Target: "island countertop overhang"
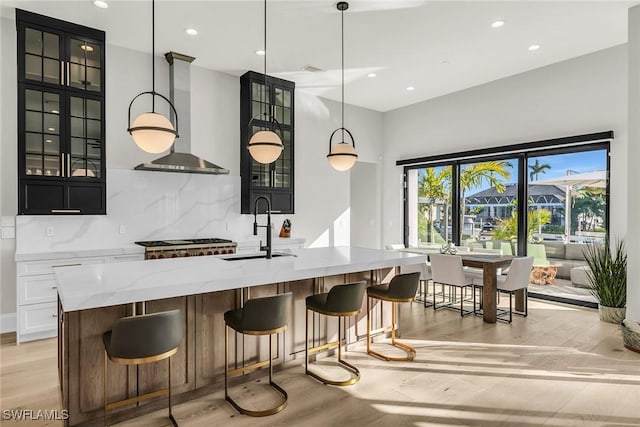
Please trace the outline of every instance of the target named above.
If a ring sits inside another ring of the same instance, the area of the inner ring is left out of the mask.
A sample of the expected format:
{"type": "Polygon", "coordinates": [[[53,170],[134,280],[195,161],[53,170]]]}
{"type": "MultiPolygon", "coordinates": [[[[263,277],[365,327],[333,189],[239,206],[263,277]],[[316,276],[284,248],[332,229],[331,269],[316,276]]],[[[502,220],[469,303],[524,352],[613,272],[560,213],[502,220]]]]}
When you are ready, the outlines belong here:
{"type": "Polygon", "coordinates": [[[136,302],[154,300],[284,282],[422,263],[428,258],[424,255],[353,247],[302,248],[292,252],[294,256],[278,257],[280,258],[227,261],[213,257],[201,257],[138,261],[113,264],[102,264],[68,267],[55,269],[59,297],[64,312],[89,309],[136,302]]]}

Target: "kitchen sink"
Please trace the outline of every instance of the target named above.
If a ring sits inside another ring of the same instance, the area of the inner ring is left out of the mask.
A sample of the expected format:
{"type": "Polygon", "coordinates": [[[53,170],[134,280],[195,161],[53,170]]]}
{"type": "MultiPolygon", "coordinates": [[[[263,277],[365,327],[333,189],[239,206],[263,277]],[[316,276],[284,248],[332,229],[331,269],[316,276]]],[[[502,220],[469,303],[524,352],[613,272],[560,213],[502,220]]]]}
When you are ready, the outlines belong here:
{"type": "MultiPolygon", "coordinates": [[[[226,261],[248,260],[255,259],[266,259],[266,254],[248,254],[246,255],[234,256],[230,257],[220,258],[226,261]]],[[[294,257],[297,255],[292,254],[282,253],[272,253],[272,258],[283,257],[294,257]]]]}

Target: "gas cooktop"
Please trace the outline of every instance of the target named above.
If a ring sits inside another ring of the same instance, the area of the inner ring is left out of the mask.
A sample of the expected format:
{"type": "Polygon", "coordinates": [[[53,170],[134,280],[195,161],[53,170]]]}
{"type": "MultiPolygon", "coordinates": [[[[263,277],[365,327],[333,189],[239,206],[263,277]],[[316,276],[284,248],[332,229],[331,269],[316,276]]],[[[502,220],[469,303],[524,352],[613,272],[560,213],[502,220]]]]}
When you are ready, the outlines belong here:
{"type": "Polygon", "coordinates": [[[218,238],[195,238],[197,239],[169,240],[145,241],[133,242],[136,244],[145,247],[162,247],[192,245],[222,244],[232,243],[232,241],[230,240],[218,238]]]}

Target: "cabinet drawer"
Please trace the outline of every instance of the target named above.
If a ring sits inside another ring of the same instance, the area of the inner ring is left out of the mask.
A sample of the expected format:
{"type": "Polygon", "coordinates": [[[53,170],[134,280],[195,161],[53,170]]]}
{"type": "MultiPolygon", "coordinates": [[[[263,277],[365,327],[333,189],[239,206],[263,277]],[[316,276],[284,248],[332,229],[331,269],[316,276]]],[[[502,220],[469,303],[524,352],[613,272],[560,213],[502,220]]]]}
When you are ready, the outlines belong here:
{"type": "Polygon", "coordinates": [[[17,273],[18,276],[47,274],[53,274],[55,267],[71,266],[80,265],[104,263],[104,257],[88,257],[86,258],[78,258],[66,259],[50,260],[38,261],[18,262],[17,273]]]}
{"type": "Polygon", "coordinates": [[[38,275],[36,276],[27,276],[18,278],[18,301],[19,305],[51,302],[55,302],[57,298],[57,287],[54,275],[38,275]]]}
{"type": "Polygon", "coordinates": [[[54,301],[50,303],[36,304],[26,306],[18,307],[19,325],[18,330],[21,335],[47,331],[55,331],[57,328],[57,305],[54,301]]]}

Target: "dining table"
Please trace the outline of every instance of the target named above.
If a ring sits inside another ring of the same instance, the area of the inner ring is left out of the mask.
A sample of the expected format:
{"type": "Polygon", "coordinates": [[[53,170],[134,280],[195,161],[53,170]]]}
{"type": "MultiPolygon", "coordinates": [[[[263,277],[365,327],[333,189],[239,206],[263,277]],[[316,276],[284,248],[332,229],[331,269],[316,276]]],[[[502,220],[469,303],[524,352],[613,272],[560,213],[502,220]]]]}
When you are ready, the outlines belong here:
{"type": "MultiPolygon", "coordinates": [[[[461,257],[463,266],[474,268],[482,269],[483,273],[483,285],[482,290],[483,294],[482,305],[483,320],[487,323],[496,323],[497,319],[497,282],[498,270],[509,266],[512,260],[517,257],[511,255],[489,254],[475,254],[472,252],[459,252],[455,254],[461,257]]],[[[402,248],[397,251],[425,254],[436,253],[433,249],[417,248],[402,248]]],[[[524,311],[524,291],[518,291],[516,294],[515,308],[520,311],[524,311]]]]}

